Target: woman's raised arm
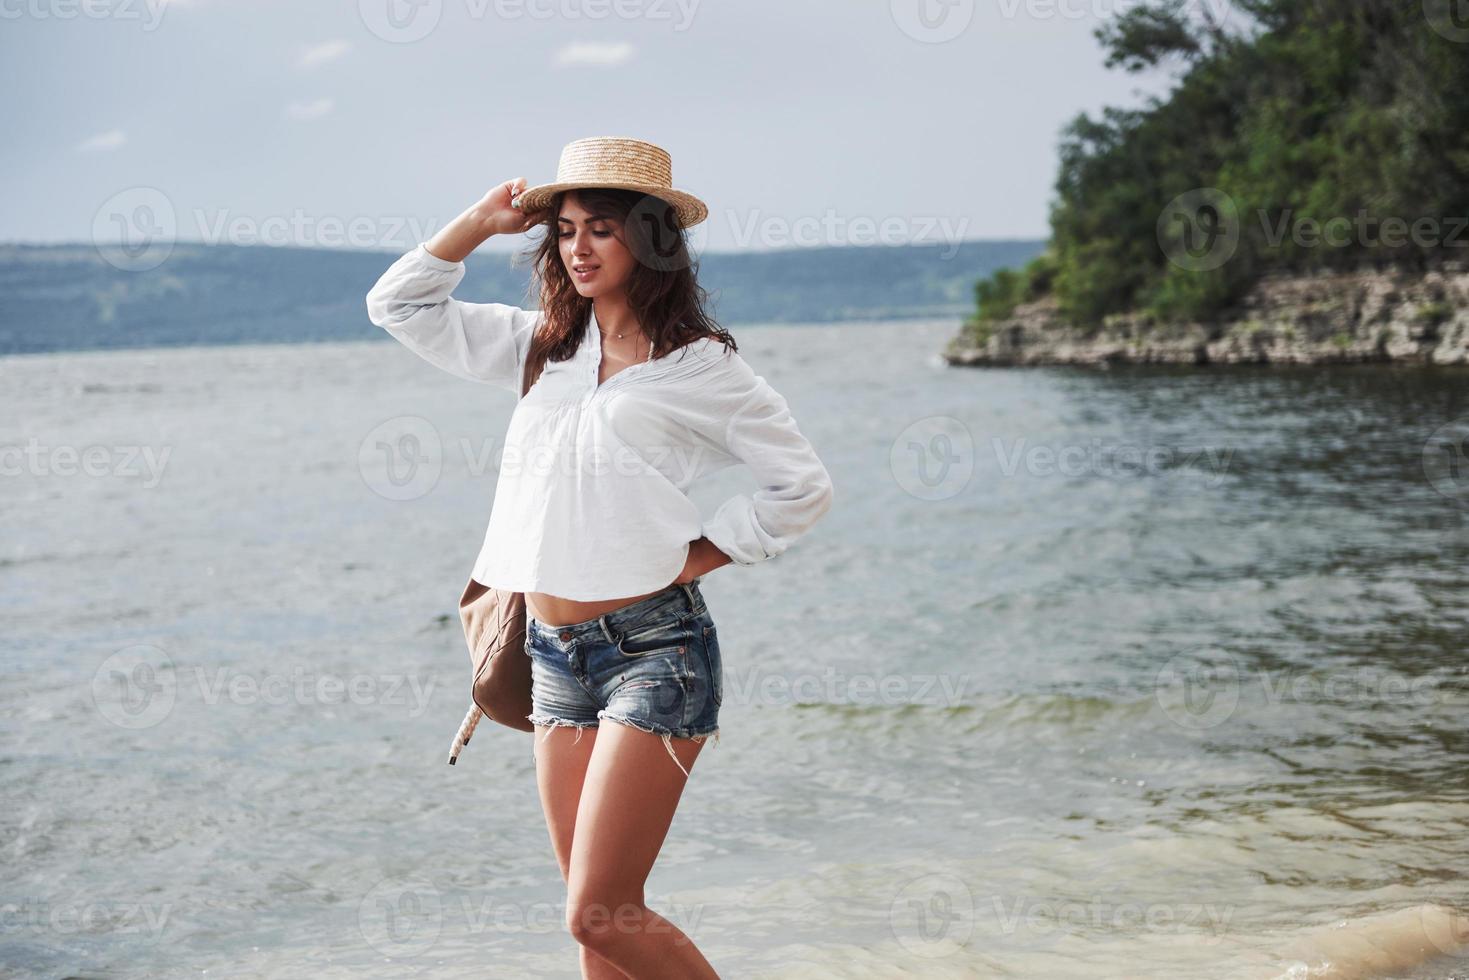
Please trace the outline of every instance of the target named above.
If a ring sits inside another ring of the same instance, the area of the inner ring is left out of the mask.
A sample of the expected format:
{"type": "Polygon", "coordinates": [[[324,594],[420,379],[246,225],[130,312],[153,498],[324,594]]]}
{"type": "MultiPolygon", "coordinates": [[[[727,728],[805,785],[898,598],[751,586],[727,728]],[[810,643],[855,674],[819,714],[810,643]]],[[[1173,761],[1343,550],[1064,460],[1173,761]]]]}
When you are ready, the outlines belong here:
{"type": "Polygon", "coordinates": [[[394,262],[366,295],[368,318],[427,361],[455,376],[519,392],[523,368],[541,313],[506,304],[463,302],[450,295],[466,273],[463,259],[492,235],[524,231],[536,224],[544,212],[527,215],[509,205],[510,197],[524,187],[523,177],[501,183],[425,243],[421,243],[394,262]]]}

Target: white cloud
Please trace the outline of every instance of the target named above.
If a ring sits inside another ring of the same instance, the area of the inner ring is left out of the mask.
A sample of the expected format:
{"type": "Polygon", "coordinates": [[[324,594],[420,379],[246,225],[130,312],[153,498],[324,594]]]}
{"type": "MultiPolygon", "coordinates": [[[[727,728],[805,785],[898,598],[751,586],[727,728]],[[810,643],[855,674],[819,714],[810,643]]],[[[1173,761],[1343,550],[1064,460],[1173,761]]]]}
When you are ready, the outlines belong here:
{"type": "Polygon", "coordinates": [[[290,103],[285,110],[286,117],[298,120],[309,120],[323,117],[332,111],[334,104],[334,100],[330,98],[322,98],[308,103],[296,102],[290,103]]]}
{"type": "Polygon", "coordinates": [[[125,144],[127,138],[121,129],[112,129],[95,135],[78,144],[77,149],[84,152],[97,152],[114,150],[125,144]]]}
{"type": "Polygon", "coordinates": [[[350,47],[349,42],[339,39],[334,39],[305,47],[298,62],[298,67],[309,68],[338,59],[346,53],[350,47]]]}
{"type": "Polygon", "coordinates": [[[607,43],[585,42],[565,45],[557,52],[553,63],[555,67],[562,67],[578,65],[588,65],[598,67],[614,67],[627,62],[633,54],[633,47],[629,42],[607,43]]]}

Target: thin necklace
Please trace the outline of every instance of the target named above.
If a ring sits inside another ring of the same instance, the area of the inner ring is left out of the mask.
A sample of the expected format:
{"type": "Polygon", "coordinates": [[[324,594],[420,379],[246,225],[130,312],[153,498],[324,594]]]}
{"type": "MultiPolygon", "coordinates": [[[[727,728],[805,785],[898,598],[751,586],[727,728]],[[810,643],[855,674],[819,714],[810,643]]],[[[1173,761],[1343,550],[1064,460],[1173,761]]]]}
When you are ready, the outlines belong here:
{"type": "MultiPolygon", "coordinates": [[[[649,345],[648,352],[644,359],[645,363],[651,361],[652,345],[651,341],[649,341],[649,345]]],[[[598,330],[599,332],[604,339],[609,336],[608,332],[598,330]]],[[[623,333],[618,333],[614,335],[617,339],[621,339],[626,335],[623,333]]]]}

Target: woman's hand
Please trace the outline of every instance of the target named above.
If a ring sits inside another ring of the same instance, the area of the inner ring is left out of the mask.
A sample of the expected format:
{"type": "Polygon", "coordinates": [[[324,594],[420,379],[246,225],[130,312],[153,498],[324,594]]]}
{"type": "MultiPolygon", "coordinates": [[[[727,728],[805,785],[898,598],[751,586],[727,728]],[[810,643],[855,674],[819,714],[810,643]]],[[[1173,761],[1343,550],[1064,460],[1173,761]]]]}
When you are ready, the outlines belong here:
{"type": "Polygon", "coordinates": [[[512,205],[513,199],[527,188],[527,183],[522,176],[504,182],[489,191],[475,206],[482,227],[488,235],[501,234],[516,234],[525,232],[545,219],[548,209],[527,213],[512,205]]]}
{"type": "Polygon", "coordinates": [[[705,536],[691,542],[684,569],[672,584],[686,584],[719,567],[731,563],[732,559],[721,551],[705,536]]]}
{"type": "Polygon", "coordinates": [[[461,262],[488,238],[496,234],[512,234],[527,231],[546,217],[548,208],[528,214],[510,205],[511,198],[526,188],[525,178],[514,178],[494,187],[479,201],[467,209],[425,243],[429,253],[448,262],[461,262]]]}

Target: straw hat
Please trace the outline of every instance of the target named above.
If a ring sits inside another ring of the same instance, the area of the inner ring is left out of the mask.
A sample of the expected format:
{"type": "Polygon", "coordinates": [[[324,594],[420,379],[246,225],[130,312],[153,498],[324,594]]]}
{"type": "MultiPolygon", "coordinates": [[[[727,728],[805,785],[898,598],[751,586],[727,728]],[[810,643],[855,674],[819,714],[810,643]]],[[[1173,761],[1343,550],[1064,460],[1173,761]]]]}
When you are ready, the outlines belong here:
{"type": "Polygon", "coordinates": [[[659,146],[637,139],[613,137],[594,137],[573,141],[562,149],[555,182],[527,188],[511,204],[529,213],[545,208],[556,192],[583,187],[607,187],[637,190],[657,197],[671,204],[681,227],[691,227],[707,218],[707,207],[702,200],[687,192],[672,188],[671,156],[659,146]]]}

